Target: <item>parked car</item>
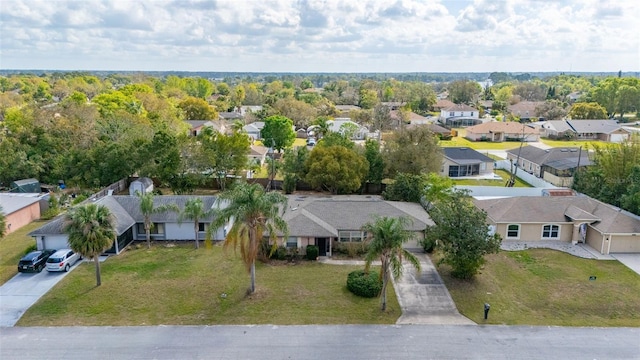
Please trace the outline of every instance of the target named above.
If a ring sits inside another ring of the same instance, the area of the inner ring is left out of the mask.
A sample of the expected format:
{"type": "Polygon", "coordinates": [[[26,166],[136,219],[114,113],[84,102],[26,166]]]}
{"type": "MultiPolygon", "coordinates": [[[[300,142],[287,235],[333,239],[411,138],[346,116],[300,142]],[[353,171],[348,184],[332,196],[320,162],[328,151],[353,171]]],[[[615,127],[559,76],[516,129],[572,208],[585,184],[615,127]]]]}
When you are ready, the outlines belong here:
{"type": "Polygon", "coordinates": [[[69,249],[63,249],[59,250],[49,257],[46,263],[46,267],[47,271],[63,271],[67,272],[79,259],[80,261],[80,255],[69,249]]]}
{"type": "Polygon", "coordinates": [[[307,146],[311,146],[311,147],[316,145],[316,141],[315,139],[310,137],[311,138],[308,138],[306,142],[307,142],[307,146]]]}
{"type": "Polygon", "coordinates": [[[56,251],[54,250],[43,250],[41,251],[35,251],[31,252],[23,257],[19,262],[18,267],[18,272],[41,272],[50,256],[56,251]]]}

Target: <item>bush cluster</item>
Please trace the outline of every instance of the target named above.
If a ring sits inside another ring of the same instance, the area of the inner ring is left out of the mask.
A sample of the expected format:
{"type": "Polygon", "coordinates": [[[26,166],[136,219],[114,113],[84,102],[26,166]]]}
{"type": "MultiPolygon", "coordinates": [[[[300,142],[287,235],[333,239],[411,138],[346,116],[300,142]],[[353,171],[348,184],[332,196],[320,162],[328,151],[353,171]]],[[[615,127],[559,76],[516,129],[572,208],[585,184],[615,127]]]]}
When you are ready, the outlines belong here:
{"type": "Polygon", "coordinates": [[[347,283],[347,287],[349,291],[358,296],[369,298],[377,297],[380,293],[382,288],[382,283],[377,272],[371,271],[367,273],[363,270],[357,270],[348,274],[347,283]]]}
{"type": "Polygon", "coordinates": [[[311,245],[310,245],[306,247],[306,259],[309,260],[316,260],[319,254],[319,250],[317,246],[311,245]]]}
{"type": "Polygon", "coordinates": [[[363,242],[354,242],[350,243],[340,243],[335,245],[333,249],[334,253],[341,254],[345,255],[350,258],[358,258],[363,256],[367,252],[368,248],[367,243],[363,242]]]}

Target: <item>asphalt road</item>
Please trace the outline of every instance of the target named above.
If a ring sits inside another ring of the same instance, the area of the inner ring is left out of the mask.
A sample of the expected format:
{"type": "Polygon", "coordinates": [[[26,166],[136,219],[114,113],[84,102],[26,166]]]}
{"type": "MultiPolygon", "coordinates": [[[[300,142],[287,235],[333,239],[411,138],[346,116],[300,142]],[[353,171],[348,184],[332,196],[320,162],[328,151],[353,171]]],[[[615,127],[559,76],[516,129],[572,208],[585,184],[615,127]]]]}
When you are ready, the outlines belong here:
{"type": "Polygon", "coordinates": [[[66,359],[250,359],[486,359],[640,359],[640,328],[592,328],[450,325],[417,325],[273,326],[201,326],[114,327],[0,328],[0,359],[66,359]]]}

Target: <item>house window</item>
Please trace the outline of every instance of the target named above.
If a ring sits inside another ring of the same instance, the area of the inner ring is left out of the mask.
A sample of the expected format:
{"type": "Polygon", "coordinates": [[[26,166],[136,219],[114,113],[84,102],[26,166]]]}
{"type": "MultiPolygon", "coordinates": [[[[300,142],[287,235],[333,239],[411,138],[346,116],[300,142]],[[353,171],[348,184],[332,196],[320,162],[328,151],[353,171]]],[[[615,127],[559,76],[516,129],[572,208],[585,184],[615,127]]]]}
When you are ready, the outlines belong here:
{"type": "MultiPolygon", "coordinates": [[[[153,223],[150,230],[150,234],[155,235],[164,235],[165,231],[164,230],[164,223],[153,223]]],[[[144,226],[144,223],[138,223],[137,226],[137,233],[140,234],[146,234],[144,226]]]]}
{"type": "Polygon", "coordinates": [[[515,239],[519,238],[520,225],[516,224],[509,224],[507,228],[507,238],[515,238],[515,239]]]}
{"type": "Polygon", "coordinates": [[[558,239],[559,237],[559,226],[557,225],[545,225],[543,226],[542,237],[544,239],[558,239]]]}
{"type": "Polygon", "coordinates": [[[470,115],[472,118],[474,116],[474,112],[471,112],[470,115]]]}
{"type": "Polygon", "coordinates": [[[455,112],[451,112],[450,111],[449,116],[453,116],[451,117],[455,116],[455,112]]]}
{"type": "Polygon", "coordinates": [[[297,248],[298,246],[298,244],[297,237],[289,237],[287,238],[286,247],[289,248],[297,248]]]}
{"type": "Polygon", "coordinates": [[[361,242],[366,239],[366,232],[358,231],[339,231],[339,241],[342,242],[361,242]]]}
{"type": "Polygon", "coordinates": [[[207,227],[207,224],[205,223],[198,223],[198,231],[201,232],[205,232],[207,227]]]}

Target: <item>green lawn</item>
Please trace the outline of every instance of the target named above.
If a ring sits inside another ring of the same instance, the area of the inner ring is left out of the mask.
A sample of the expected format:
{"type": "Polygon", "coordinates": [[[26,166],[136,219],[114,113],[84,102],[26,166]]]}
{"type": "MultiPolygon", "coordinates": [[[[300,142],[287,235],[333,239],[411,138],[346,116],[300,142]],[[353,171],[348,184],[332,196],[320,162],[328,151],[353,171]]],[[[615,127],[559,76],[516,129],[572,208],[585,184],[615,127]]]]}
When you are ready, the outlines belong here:
{"type": "Polygon", "coordinates": [[[393,324],[402,313],[391,286],[387,312],[381,313],[379,299],[366,299],[355,296],[346,289],[347,273],[362,267],[330,265],[304,261],[297,264],[257,265],[257,289],[255,295],[244,297],[250,281],[240,258],[231,251],[225,252],[218,246],[196,250],[189,246],[165,247],[156,243],[150,251],[145,248],[133,249],[107,260],[103,265],[102,286],[95,288],[94,264],[84,263],[66,277],[26,312],[19,322],[18,326],[57,326],[154,325],[165,324],[188,325],[233,324],[393,324]]]}
{"type": "Polygon", "coordinates": [[[541,137],[540,141],[545,144],[552,147],[581,147],[584,149],[593,149],[594,147],[593,145],[601,146],[609,144],[605,142],[599,141],[571,141],[553,140],[542,138],[541,137]]]}
{"type": "MultiPolygon", "coordinates": [[[[495,173],[501,176],[502,180],[480,179],[463,179],[455,180],[457,179],[452,179],[455,185],[480,186],[500,186],[504,187],[506,183],[510,176],[509,172],[505,170],[494,170],[494,174],[495,173]]],[[[514,187],[532,187],[531,185],[516,177],[516,182],[514,187]]]]}
{"type": "Polygon", "coordinates": [[[35,245],[35,239],[27,235],[27,234],[45,224],[47,221],[35,221],[30,224],[23,227],[1,239],[0,240],[0,286],[17,274],[17,265],[21,257],[25,255],[25,251],[30,247],[35,245]]]}
{"type": "Polygon", "coordinates": [[[449,290],[460,312],[477,323],[517,325],[584,326],[640,326],[640,276],[617,261],[603,261],[584,259],[557,251],[542,249],[530,249],[525,251],[513,252],[502,252],[487,257],[487,262],[479,275],[470,281],[461,281],[451,277],[447,266],[440,266],[439,271],[449,290]],[[491,307],[488,320],[483,320],[483,303],[489,303],[491,307]],[[590,276],[596,276],[596,281],[589,281],[590,276]]]}
{"type": "MultiPolygon", "coordinates": [[[[518,148],[520,144],[519,142],[476,142],[468,140],[464,137],[467,131],[463,128],[459,128],[454,130],[458,131],[458,135],[450,140],[444,141],[440,141],[439,145],[443,147],[468,147],[477,150],[506,150],[518,148]]],[[[541,138],[540,142],[552,147],[580,147],[592,149],[594,144],[603,145],[608,143],[597,141],[570,141],[552,140],[541,138]]]]}

